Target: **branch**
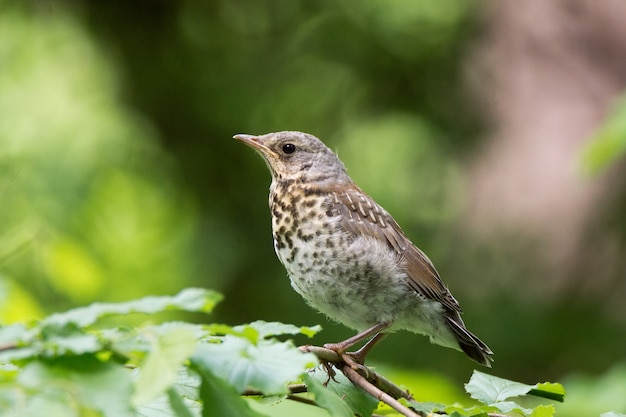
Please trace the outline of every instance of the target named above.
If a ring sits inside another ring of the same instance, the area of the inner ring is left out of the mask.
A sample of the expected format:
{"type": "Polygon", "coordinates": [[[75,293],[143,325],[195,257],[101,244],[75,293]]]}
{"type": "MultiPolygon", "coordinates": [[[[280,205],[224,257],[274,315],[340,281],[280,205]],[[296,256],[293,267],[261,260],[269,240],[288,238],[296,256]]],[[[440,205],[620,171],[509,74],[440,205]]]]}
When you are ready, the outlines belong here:
{"type": "Polygon", "coordinates": [[[356,363],[349,355],[339,355],[334,351],[322,347],[312,346],[302,346],[298,348],[304,352],[309,352],[314,354],[321,360],[329,362],[335,365],[338,369],[342,369],[342,365],[348,364],[352,370],[357,372],[369,382],[395,399],[404,398],[408,400],[413,400],[413,396],[408,391],[404,390],[367,366],[356,363]]]}
{"type": "MultiPolygon", "coordinates": [[[[314,354],[321,360],[332,364],[344,374],[353,384],[389,406],[406,417],[418,417],[421,415],[398,401],[401,397],[410,401],[414,401],[413,397],[408,391],[404,390],[370,368],[364,365],[357,363],[350,355],[346,354],[339,355],[338,353],[332,350],[316,346],[307,345],[298,347],[302,352],[314,354]]],[[[307,387],[303,384],[294,384],[288,386],[289,393],[287,396],[288,399],[312,405],[317,405],[314,401],[294,394],[307,392],[307,387]]],[[[265,395],[260,391],[252,389],[248,389],[241,394],[245,396],[260,396],[265,395]]],[[[508,416],[498,413],[488,413],[487,417],[508,417],[508,416]]],[[[447,414],[443,413],[440,415],[444,416],[447,414]]]]}
{"type": "Polygon", "coordinates": [[[402,404],[397,399],[404,398],[408,400],[413,400],[411,394],[404,390],[370,368],[357,363],[348,355],[339,355],[335,351],[321,347],[307,345],[299,348],[302,352],[309,352],[314,354],[321,360],[329,362],[333,364],[356,386],[362,389],[380,401],[385,403],[403,415],[409,417],[418,417],[417,413],[402,404]]]}
{"type": "Polygon", "coordinates": [[[373,384],[371,383],[346,363],[341,369],[345,376],[355,385],[361,388],[377,399],[387,404],[405,416],[410,417],[419,417],[417,413],[402,404],[395,398],[383,391],[373,384]]]}
{"type": "MultiPolygon", "coordinates": [[[[289,392],[288,396],[289,395],[291,395],[299,393],[304,393],[308,392],[305,384],[292,384],[287,387],[289,392]]],[[[245,391],[241,393],[241,395],[246,396],[261,396],[265,395],[264,393],[258,390],[252,389],[246,389],[245,391]]]]}
{"type": "Polygon", "coordinates": [[[2,345],[0,345],[0,352],[3,351],[11,350],[19,348],[18,344],[14,342],[10,343],[9,343],[2,345]]]}
{"type": "MultiPolygon", "coordinates": [[[[364,365],[357,363],[350,355],[346,354],[339,355],[338,353],[332,350],[316,346],[307,345],[298,347],[301,351],[314,354],[321,360],[331,363],[338,369],[356,386],[362,389],[379,400],[385,403],[406,417],[420,417],[418,413],[400,403],[398,399],[403,398],[407,400],[414,401],[413,397],[408,391],[404,390],[370,368],[364,365]]],[[[506,417],[508,416],[498,413],[487,413],[488,417],[506,417]]]]}

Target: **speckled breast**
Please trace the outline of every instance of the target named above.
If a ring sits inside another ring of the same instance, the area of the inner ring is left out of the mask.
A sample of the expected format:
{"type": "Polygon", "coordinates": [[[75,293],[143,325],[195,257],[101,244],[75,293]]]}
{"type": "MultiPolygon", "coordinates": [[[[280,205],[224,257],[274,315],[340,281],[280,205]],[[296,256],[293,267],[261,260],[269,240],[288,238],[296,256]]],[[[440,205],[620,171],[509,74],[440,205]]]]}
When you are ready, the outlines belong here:
{"type": "Polygon", "coordinates": [[[276,253],[288,272],[294,289],[313,306],[330,317],[352,328],[361,329],[371,326],[386,315],[379,309],[391,303],[397,305],[404,287],[390,285],[389,279],[395,278],[382,272],[386,262],[371,263],[367,254],[371,251],[380,252],[373,240],[358,241],[341,227],[341,217],[333,207],[333,196],[303,185],[290,184],[285,188],[274,187],[270,197],[273,234],[276,253]]]}
{"type": "Polygon", "coordinates": [[[306,272],[324,266],[324,261],[333,257],[333,249],[345,239],[337,224],[339,218],[337,214],[333,212],[329,203],[329,196],[313,187],[289,182],[284,182],[274,187],[270,195],[270,207],[272,215],[272,227],[275,250],[280,260],[290,273],[306,272]]]}

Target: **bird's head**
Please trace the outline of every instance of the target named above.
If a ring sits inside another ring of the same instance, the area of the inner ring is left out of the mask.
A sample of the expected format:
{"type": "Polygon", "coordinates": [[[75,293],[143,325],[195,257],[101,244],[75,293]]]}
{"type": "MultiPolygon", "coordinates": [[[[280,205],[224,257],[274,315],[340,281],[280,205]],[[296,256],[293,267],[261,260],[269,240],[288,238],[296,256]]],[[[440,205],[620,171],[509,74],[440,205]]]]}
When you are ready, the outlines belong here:
{"type": "Polygon", "coordinates": [[[272,172],[273,179],[277,181],[286,180],[304,180],[310,182],[329,180],[338,181],[349,181],[344,165],[338,158],[323,142],[313,135],[295,131],[283,131],[259,136],[238,134],[233,137],[243,142],[261,154],[272,172]]]}

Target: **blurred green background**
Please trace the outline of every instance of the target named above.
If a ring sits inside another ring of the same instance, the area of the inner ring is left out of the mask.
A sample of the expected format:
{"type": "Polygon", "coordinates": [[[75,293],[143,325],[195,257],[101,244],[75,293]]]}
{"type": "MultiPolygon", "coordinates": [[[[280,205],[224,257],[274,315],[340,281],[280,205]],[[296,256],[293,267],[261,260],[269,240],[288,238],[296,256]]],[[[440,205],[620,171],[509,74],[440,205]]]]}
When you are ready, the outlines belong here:
{"type": "MultiPolygon", "coordinates": [[[[291,290],[286,274],[273,253],[267,197],[270,175],[259,156],[230,138],[236,133],[260,134],[284,129],[312,132],[337,151],[358,184],[391,212],[416,244],[428,254],[463,307],[467,325],[495,351],[494,374],[531,383],[546,380],[572,381],[588,404],[601,381],[621,392],[585,409],[571,406],[581,416],[625,407],[622,393],[626,386],[626,190],[624,164],[626,106],[617,100],[626,82],[622,65],[626,35],[594,15],[587,16],[580,0],[574,8],[530,2],[526,13],[514,14],[515,2],[430,1],[154,0],[90,2],[41,0],[0,2],[0,321],[6,324],[97,301],[127,300],[150,294],[170,294],[190,285],[214,288],[227,296],[211,319],[234,324],[259,319],[325,327],[312,343],[336,342],[352,333],[313,311],[291,290]],[[550,28],[570,25],[568,38],[522,24],[543,11],[555,17],[550,28]],[[600,51],[595,38],[613,41],[600,51]],[[589,72],[575,79],[577,64],[589,72]]],[[[467,380],[474,364],[457,352],[430,345],[425,337],[402,333],[390,337],[372,355],[372,362],[401,369],[416,369],[458,385],[467,380]]],[[[418,399],[447,401],[429,397],[426,387],[418,399]]]]}

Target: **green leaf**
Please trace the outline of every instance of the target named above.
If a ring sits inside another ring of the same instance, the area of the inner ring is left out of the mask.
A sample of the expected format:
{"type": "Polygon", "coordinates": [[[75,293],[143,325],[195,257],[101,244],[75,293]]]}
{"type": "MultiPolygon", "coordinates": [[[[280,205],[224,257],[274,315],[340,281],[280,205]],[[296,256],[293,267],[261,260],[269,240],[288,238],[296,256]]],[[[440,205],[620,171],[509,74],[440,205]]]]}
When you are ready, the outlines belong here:
{"type": "Polygon", "coordinates": [[[91,356],[82,356],[43,362],[39,361],[33,362],[27,365],[17,379],[18,384],[30,390],[35,390],[35,394],[27,399],[30,403],[35,403],[44,399],[55,406],[63,407],[69,404],[74,408],[78,404],[82,410],[90,410],[94,413],[98,413],[104,417],[135,417],[130,405],[130,398],[132,387],[129,372],[121,366],[110,362],[103,363],[91,356]]]}
{"type": "Polygon", "coordinates": [[[244,337],[248,339],[253,343],[257,343],[258,340],[267,338],[271,336],[290,335],[302,334],[311,337],[321,330],[321,326],[315,326],[309,327],[305,326],[299,327],[294,325],[275,322],[256,321],[251,323],[232,327],[224,324],[210,324],[206,326],[206,331],[215,335],[232,335],[244,337]]]}
{"type": "Polygon", "coordinates": [[[0,382],[12,382],[18,374],[20,368],[14,365],[10,364],[0,364],[0,382]]]}
{"type": "Polygon", "coordinates": [[[493,404],[497,402],[504,401],[509,398],[527,394],[533,387],[533,386],[500,378],[487,374],[475,370],[469,381],[464,387],[471,397],[485,404],[493,404]]]}
{"type": "Polygon", "coordinates": [[[375,398],[361,389],[356,387],[344,374],[338,371],[330,381],[327,372],[318,366],[313,372],[308,374],[310,377],[314,378],[319,382],[323,384],[329,382],[324,386],[329,390],[335,394],[347,404],[354,414],[364,417],[370,416],[377,406],[379,401],[375,398]]]}
{"type": "Polygon", "coordinates": [[[246,401],[240,397],[238,392],[230,385],[212,373],[210,367],[203,361],[192,360],[192,367],[201,375],[200,396],[203,404],[202,417],[223,417],[227,416],[248,417],[268,417],[250,408],[246,401]]]}
{"type": "Polygon", "coordinates": [[[302,334],[311,337],[313,336],[321,330],[321,326],[318,325],[309,327],[305,326],[300,327],[290,324],[286,324],[278,322],[267,322],[258,320],[242,326],[235,326],[234,329],[240,331],[248,327],[252,328],[256,330],[259,338],[266,338],[271,336],[292,335],[302,334]]]}
{"type": "Polygon", "coordinates": [[[0,363],[7,363],[14,362],[31,358],[36,357],[40,354],[40,349],[33,346],[26,346],[21,348],[10,349],[0,352],[0,363]]]}
{"type": "Polygon", "coordinates": [[[23,324],[14,324],[16,325],[5,326],[0,328],[0,344],[4,349],[0,353],[0,363],[7,363],[29,358],[35,356],[39,353],[39,349],[26,345],[26,341],[33,339],[35,333],[29,330],[23,324]]]}
{"type": "Polygon", "coordinates": [[[76,334],[61,336],[54,336],[46,340],[43,346],[43,355],[49,357],[56,357],[71,354],[78,355],[97,352],[103,349],[103,345],[96,336],[92,334],[76,333],[76,334]]]}
{"type": "Polygon", "coordinates": [[[171,407],[177,417],[195,417],[195,415],[186,405],[181,397],[174,389],[171,388],[167,390],[168,401],[171,407]]]}
{"type": "Polygon", "coordinates": [[[251,387],[260,390],[266,395],[287,393],[286,385],[295,380],[307,369],[317,364],[317,359],[314,355],[301,352],[289,342],[281,342],[274,340],[260,340],[256,345],[248,339],[227,335],[222,338],[221,343],[207,343],[198,345],[195,353],[192,358],[192,362],[201,363],[214,374],[224,379],[239,392],[251,387]]]}
{"type": "Polygon", "coordinates": [[[28,329],[22,324],[12,324],[14,325],[4,326],[0,327],[0,346],[5,346],[5,345],[14,343],[16,341],[21,340],[26,337],[29,333],[28,329]]]}
{"type": "Polygon", "coordinates": [[[501,412],[504,413],[517,413],[526,416],[531,414],[533,410],[531,409],[524,408],[512,401],[503,401],[492,404],[501,412]]]}
{"type": "Polygon", "coordinates": [[[81,327],[90,326],[103,316],[137,313],[152,314],[168,310],[177,310],[209,313],[222,298],[220,294],[211,290],[196,288],[188,288],[173,296],[152,296],[121,303],[96,303],[49,316],[41,322],[41,326],[66,326],[71,324],[81,327]]]}
{"type": "Polygon", "coordinates": [[[446,406],[444,404],[431,402],[418,402],[414,400],[407,400],[402,398],[398,400],[405,405],[414,409],[418,412],[424,415],[429,415],[446,409],[446,406]]]}
{"type": "Polygon", "coordinates": [[[201,381],[200,377],[197,373],[192,371],[189,367],[181,367],[178,372],[178,376],[174,385],[173,384],[173,389],[181,396],[188,399],[195,401],[199,401],[200,397],[198,391],[201,381]]]}
{"type": "Polygon", "coordinates": [[[532,390],[527,394],[562,402],[563,402],[565,397],[565,392],[564,388],[561,384],[557,383],[550,383],[547,382],[543,383],[536,384],[532,390]]]}
{"type": "Polygon", "coordinates": [[[158,334],[152,344],[152,348],[146,359],[141,366],[138,380],[137,380],[132,400],[133,405],[137,406],[145,403],[161,394],[174,383],[178,375],[178,370],[183,363],[191,356],[195,348],[196,342],[196,338],[190,330],[184,327],[173,327],[169,326],[165,332],[158,334]]]}
{"type": "Polygon", "coordinates": [[[563,387],[559,384],[547,383],[531,385],[521,383],[497,377],[477,371],[474,371],[473,375],[465,386],[466,391],[470,394],[471,397],[485,404],[493,404],[505,401],[509,398],[530,394],[559,401],[563,401],[565,394],[563,387]]]}
{"type": "Polygon", "coordinates": [[[540,405],[536,407],[535,408],[530,415],[530,417],[552,417],[555,413],[555,411],[554,406],[550,405],[540,405]]]}
{"type": "Polygon", "coordinates": [[[487,417],[488,413],[499,412],[498,408],[493,406],[483,405],[478,406],[474,406],[467,408],[455,404],[450,406],[445,407],[445,413],[452,417],[453,416],[487,417]]]}
{"type": "Polygon", "coordinates": [[[328,411],[329,414],[334,417],[353,417],[354,413],[347,403],[342,400],[336,393],[329,390],[324,387],[323,383],[311,375],[305,374],[303,378],[307,386],[308,391],[314,394],[316,403],[321,407],[328,411]]]}
{"type": "Polygon", "coordinates": [[[200,417],[202,410],[200,402],[199,388],[201,381],[200,377],[194,372],[185,367],[179,367],[177,377],[175,383],[167,390],[166,394],[161,395],[145,404],[137,408],[138,414],[145,417],[189,417],[187,413],[194,417],[200,417]]]}

